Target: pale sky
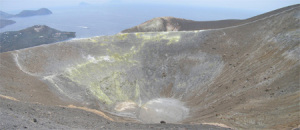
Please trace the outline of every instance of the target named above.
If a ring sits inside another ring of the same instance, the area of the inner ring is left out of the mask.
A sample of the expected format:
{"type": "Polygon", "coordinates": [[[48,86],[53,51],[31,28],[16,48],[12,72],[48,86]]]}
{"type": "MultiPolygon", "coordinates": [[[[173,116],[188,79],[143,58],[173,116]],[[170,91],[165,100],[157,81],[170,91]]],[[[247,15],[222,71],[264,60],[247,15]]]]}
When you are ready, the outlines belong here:
{"type": "Polygon", "coordinates": [[[176,5],[192,6],[207,7],[230,8],[235,9],[248,10],[252,10],[264,12],[270,11],[276,9],[290,5],[299,4],[300,2],[299,0],[0,0],[0,10],[3,11],[16,11],[30,9],[38,9],[43,7],[47,8],[56,7],[61,6],[59,7],[68,6],[75,6],[79,4],[80,2],[84,2],[92,4],[101,4],[113,2],[113,3],[128,4],[153,4],[176,5]]]}

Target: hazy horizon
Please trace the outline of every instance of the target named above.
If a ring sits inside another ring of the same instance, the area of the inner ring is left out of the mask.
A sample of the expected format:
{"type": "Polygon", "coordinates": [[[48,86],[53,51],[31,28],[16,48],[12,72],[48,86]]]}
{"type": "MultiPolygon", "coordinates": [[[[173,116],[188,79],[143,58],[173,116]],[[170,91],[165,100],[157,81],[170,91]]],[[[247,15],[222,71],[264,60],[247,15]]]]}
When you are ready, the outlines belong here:
{"type": "Polygon", "coordinates": [[[186,1],[178,0],[163,0],[165,1],[157,0],[101,0],[62,0],[64,1],[58,0],[42,0],[44,1],[38,0],[0,0],[0,10],[6,12],[13,13],[18,11],[25,10],[44,8],[61,8],[65,7],[78,6],[81,2],[87,3],[91,5],[98,6],[105,4],[133,5],[137,4],[138,5],[162,5],[166,7],[166,8],[174,6],[202,7],[215,8],[223,8],[250,11],[256,11],[261,13],[266,12],[287,6],[296,4],[300,4],[298,0],[263,0],[265,1],[257,0],[242,0],[244,1],[236,0],[184,0],[186,1]]]}

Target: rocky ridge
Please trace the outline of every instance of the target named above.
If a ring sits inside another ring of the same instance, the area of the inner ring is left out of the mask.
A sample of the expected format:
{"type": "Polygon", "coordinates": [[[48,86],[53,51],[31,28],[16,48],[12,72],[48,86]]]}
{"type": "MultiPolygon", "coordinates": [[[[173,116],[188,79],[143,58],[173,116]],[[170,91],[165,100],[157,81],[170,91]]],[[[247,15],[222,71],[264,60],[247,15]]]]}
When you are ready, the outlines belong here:
{"type": "Polygon", "coordinates": [[[228,27],[240,25],[264,18],[270,16],[287,9],[290,8],[295,7],[300,5],[291,5],[293,6],[286,7],[279,9],[260,15],[250,18],[242,20],[234,19],[223,20],[215,21],[195,21],[172,17],[160,17],[152,19],[141,24],[125,30],[121,31],[121,33],[143,32],[152,32],[173,31],[181,31],[198,30],[202,30],[215,29],[228,27]]]}

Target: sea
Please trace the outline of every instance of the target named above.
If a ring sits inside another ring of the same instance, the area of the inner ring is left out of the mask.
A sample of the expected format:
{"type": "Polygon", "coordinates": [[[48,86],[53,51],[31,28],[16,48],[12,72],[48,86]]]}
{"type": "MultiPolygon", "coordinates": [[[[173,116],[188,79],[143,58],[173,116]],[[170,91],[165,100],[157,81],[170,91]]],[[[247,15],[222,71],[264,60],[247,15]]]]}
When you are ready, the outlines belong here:
{"type": "MultiPolygon", "coordinates": [[[[170,16],[198,21],[209,21],[213,20],[234,19],[244,19],[261,14],[262,12],[246,10],[235,9],[192,6],[170,5],[159,5],[119,4],[109,4],[105,5],[96,5],[98,6],[91,5],[47,8],[53,12],[53,14],[20,18],[12,18],[10,19],[16,21],[16,23],[5,27],[0,29],[0,33],[8,31],[16,31],[24,29],[30,27],[34,25],[46,25],[50,27],[58,30],[72,32],[76,32],[76,38],[82,38],[106,35],[113,35],[118,33],[125,29],[133,27],[153,18],[158,17],[170,16]]],[[[20,9],[21,11],[26,9],[20,9]]]]}

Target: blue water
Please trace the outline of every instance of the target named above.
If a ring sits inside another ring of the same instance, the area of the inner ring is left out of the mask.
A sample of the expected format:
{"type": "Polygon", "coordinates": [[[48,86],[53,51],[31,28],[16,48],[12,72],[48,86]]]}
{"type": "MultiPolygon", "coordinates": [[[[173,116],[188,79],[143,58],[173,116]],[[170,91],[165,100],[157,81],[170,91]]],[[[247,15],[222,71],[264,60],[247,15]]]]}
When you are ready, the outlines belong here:
{"type": "Polygon", "coordinates": [[[10,25],[0,29],[0,32],[11,31],[15,31],[23,29],[30,27],[34,25],[46,25],[55,29],[63,31],[67,31],[76,32],[76,37],[79,38],[90,37],[104,35],[112,35],[118,33],[123,30],[137,25],[142,23],[155,17],[170,16],[181,18],[189,19],[199,21],[217,20],[226,19],[243,19],[251,17],[259,14],[263,12],[245,11],[230,9],[211,8],[201,7],[176,6],[160,5],[123,5],[113,4],[115,5],[83,6],[70,7],[58,8],[48,8],[54,13],[50,15],[41,16],[37,16],[22,18],[12,18],[10,19],[16,21],[16,24],[10,25]]]}

